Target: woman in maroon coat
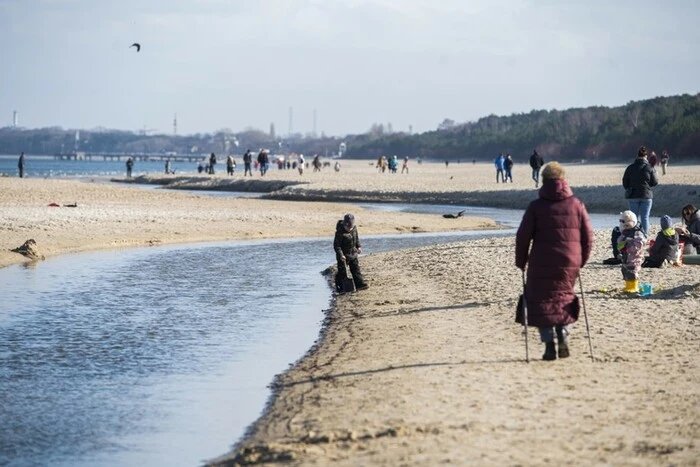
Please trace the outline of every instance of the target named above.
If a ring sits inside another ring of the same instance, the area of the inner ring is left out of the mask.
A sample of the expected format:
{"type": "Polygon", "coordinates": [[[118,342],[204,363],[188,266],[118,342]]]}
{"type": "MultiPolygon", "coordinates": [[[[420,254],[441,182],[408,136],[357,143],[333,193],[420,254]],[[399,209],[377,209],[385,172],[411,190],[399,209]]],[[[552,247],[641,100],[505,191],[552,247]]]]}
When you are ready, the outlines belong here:
{"type": "Polygon", "coordinates": [[[557,355],[554,339],[555,330],[559,346],[558,358],[569,357],[567,325],[575,322],[579,314],[579,301],[574,292],[575,282],[580,270],[587,261],[592,247],[593,235],[588,214],[583,203],[575,197],[565,178],[564,168],[555,161],[546,165],[542,173],[543,183],[539,191],[539,199],[532,201],[526,210],[516,236],[516,266],[523,271],[529,262],[525,292],[528,314],[528,324],[539,328],[541,339],[546,345],[543,360],[555,360],[557,355]]]}

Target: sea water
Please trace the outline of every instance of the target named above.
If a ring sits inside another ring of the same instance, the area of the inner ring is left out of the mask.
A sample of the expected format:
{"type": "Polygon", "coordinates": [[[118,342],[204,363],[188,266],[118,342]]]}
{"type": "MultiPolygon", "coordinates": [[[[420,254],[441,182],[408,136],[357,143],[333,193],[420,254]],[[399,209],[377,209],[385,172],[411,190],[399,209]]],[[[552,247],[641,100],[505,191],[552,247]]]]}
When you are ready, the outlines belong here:
{"type": "MultiPolygon", "coordinates": [[[[193,465],[226,452],[261,412],[270,393],[266,386],[313,345],[332,294],[321,271],[335,262],[331,238],[325,239],[227,243],[108,251],[60,256],[29,266],[10,266],[0,271],[0,465],[193,465]]],[[[362,237],[365,252],[373,252],[511,233],[502,231],[362,237]]]]}

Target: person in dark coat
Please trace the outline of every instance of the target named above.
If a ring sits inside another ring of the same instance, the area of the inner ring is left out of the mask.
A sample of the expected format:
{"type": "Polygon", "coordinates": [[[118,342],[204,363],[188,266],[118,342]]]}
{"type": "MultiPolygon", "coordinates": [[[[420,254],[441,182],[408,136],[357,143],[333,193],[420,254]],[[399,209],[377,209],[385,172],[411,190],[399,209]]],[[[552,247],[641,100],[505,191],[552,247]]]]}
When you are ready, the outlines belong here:
{"type": "Polygon", "coordinates": [[[513,180],[512,173],[512,168],[514,164],[514,162],[511,157],[510,153],[508,153],[504,161],[505,177],[505,181],[506,183],[509,179],[512,184],[513,180]]]}
{"type": "Polygon", "coordinates": [[[622,181],[625,192],[625,198],[628,200],[629,210],[635,213],[640,222],[641,228],[645,235],[649,236],[649,217],[652,205],[652,199],[653,195],[652,190],[658,183],[657,175],[653,167],[647,162],[647,150],[644,146],[640,146],[637,157],[633,163],[627,167],[624,173],[622,181]]]}
{"type": "Polygon", "coordinates": [[[356,225],[354,215],[349,213],[337,222],[334,243],[334,249],[336,253],[337,265],[338,270],[335,278],[336,290],[340,293],[344,292],[342,286],[343,280],[348,278],[346,265],[350,268],[353,280],[356,290],[363,290],[369,288],[361,273],[358,256],[361,252],[361,246],[356,225]]]}
{"type": "Polygon", "coordinates": [[[658,233],[653,245],[649,249],[649,255],[643,262],[642,267],[655,268],[659,268],[663,266],[664,262],[673,263],[677,260],[679,241],[679,235],[673,227],[672,219],[667,214],[660,218],[661,231],[658,233]]]}
{"type": "Polygon", "coordinates": [[[685,226],[684,228],[677,229],[681,240],[685,241],[684,254],[693,254],[693,249],[698,254],[700,254],[700,211],[693,204],[689,204],[684,206],[681,213],[685,226]]]}
{"type": "Polygon", "coordinates": [[[533,150],[533,154],[530,157],[529,163],[532,169],[532,178],[536,185],[536,189],[539,185],[540,171],[544,163],[543,157],[539,155],[536,150],[533,150]]]}
{"type": "Polygon", "coordinates": [[[247,150],[243,157],[244,165],[244,176],[249,175],[252,177],[252,153],[250,149],[247,149],[247,150]]]}
{"type": "MultiPolygon", "coordinates": [[[[564,168],[555,161],[545,166],[542,172],[543,183],[539,191],[539,198],[530,203],[524,215],[516,235],[515,265],[523,271],[528,266],[524,295],[528,312],[528,325],[538,326],[541,339],[545,344],[544,361],[557,359],[557,351],[554,341],[555,331],[559,345],[558,358],[566,358],[569,354],[567,325],[577,322],[580,307],[578,298],[573,291],[580,270],[588,260],[592,249],[593,233],[587,211],[583,203],[575,197],[565,178],[564,168]]],[[[523,324],[522,314],[518,313],[518,322],[523,324]]]]}
{"type": "Polygon", "coordinates": [[[127,178],[131,178],[132,177],[132,173],[134,162],[134,161],[132,157],[128,157],[126,161],[126,172],[127,178]]]}
{"type": "Polygon", "coordinates": [[[24,178],[25,164],[25,159],[24,152],[21,152],[20,156],[18,160],[18,168],[19,176],[20,178],[24,178]]]}
{"type": "Polygon", "coordinates": [[[208,164],[209,169],[208,173],[212,175],[216,174],[215,173],[215,166],[217,162],[217,159],[214,153],[211,153],[209,159],[209,166],[208,164]]]}

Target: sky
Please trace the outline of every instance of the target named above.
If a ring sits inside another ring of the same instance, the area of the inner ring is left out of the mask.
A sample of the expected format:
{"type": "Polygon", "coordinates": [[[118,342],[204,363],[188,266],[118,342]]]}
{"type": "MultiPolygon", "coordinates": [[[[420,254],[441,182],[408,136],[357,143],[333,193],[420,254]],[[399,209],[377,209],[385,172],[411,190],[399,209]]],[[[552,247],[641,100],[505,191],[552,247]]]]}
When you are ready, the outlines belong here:
{"type": "Polygon", "coordinates": [[[316,109],[318,133],[337,135],[366,132],[373,123],[390,123],[395,131],[421,132],[435,129],[445,117],[464,123],[490,114],[505,115],[539,109],[562,109],[595,105],[616,106],[635,100],[700,91],[700,1],[438,0],[119,0],[0,0],[0,126],[12,125],[13,111],[18,110],[20,126],[31,128],[54,126],[89,129],[99,127],[138,131],[144,129],[173,133],[173,116],[177,114],[178,134],[206,133],[225,128],[237,131],[250,127],[267,131],[273,122],[278,135],[289,134],[289,108],[293,108],[292,132],[310,133],[316,109]],[[129,46],[136,41],[143,45],[140,53],[129,46]]]}

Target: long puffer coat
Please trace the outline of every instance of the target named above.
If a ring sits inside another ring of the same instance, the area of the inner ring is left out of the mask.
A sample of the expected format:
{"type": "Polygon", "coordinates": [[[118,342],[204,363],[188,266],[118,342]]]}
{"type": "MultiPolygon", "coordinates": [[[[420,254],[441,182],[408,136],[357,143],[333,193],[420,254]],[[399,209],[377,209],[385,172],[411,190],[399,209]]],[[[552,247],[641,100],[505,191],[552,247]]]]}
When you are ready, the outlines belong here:
{"type": "Polygon", "coordinates": [[[531,202],[524,215],[516,236],[516,266],[522,270],[528,265],[525,297],[527,304],[529,325],[540,327],[571,324],[577,320],[580,307],[578,299],[574,292],[575,281],[581,268],[586,264],[592,250],[593,234],[589,217],[584,205],[574,194],[565,180],[545,180],[539,192],[539,199],[531,202]]]}

